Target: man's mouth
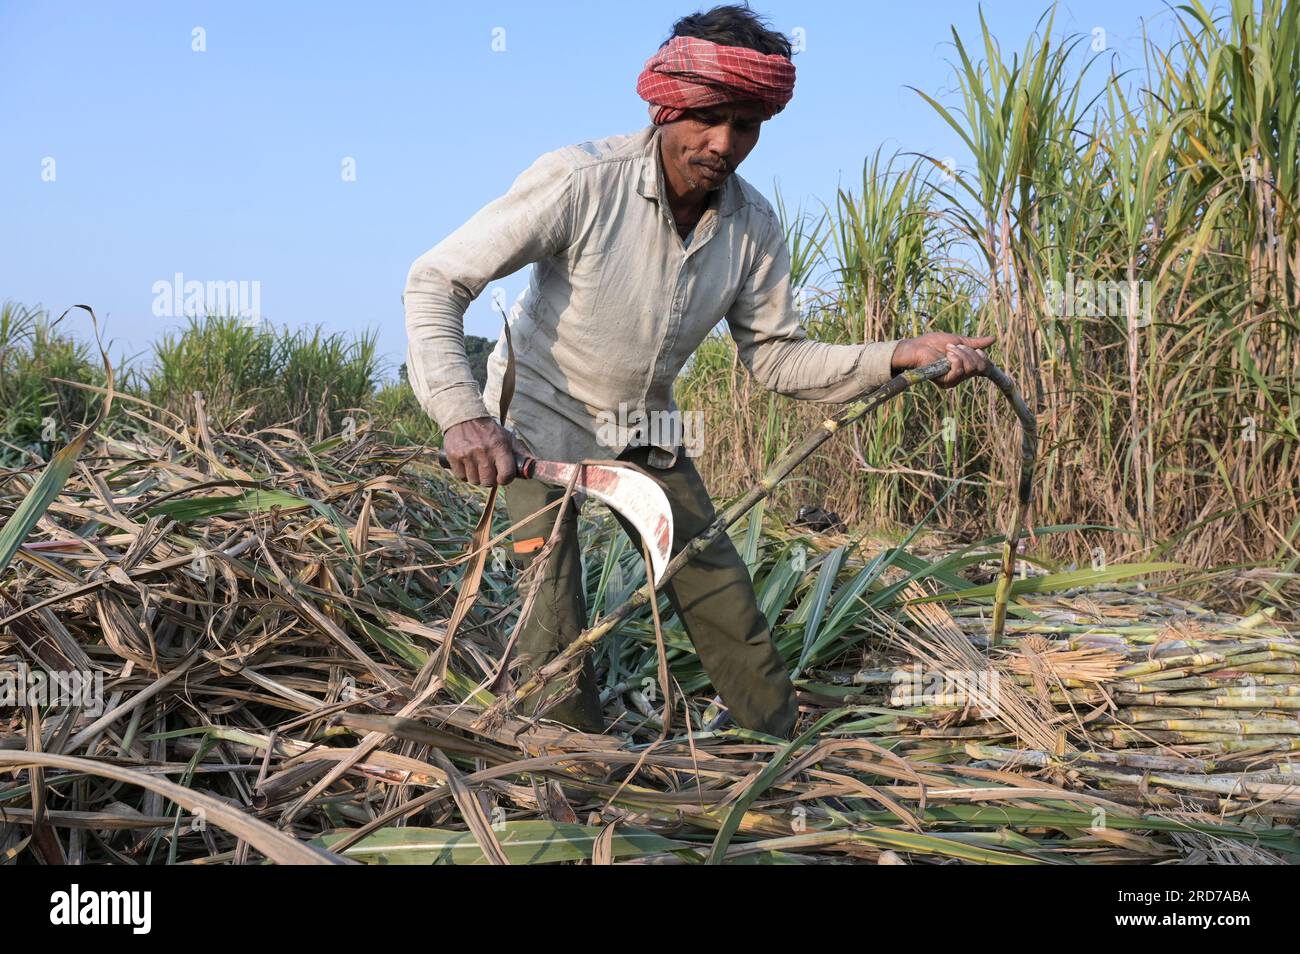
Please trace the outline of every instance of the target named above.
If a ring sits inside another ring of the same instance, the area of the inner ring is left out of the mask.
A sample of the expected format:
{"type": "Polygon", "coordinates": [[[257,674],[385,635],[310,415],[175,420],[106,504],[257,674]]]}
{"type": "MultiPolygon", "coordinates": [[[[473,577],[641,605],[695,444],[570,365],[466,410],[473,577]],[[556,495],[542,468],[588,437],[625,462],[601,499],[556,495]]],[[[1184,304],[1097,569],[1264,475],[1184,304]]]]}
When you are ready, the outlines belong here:
{"type": "Polygon", "coordinates": [[[728,167],[724,164],[718,164],[710,163],[699,160],[692,160],[693,164],[700,168],[703,174],[715,180],[723,178],[728,172],[728,167]]]}

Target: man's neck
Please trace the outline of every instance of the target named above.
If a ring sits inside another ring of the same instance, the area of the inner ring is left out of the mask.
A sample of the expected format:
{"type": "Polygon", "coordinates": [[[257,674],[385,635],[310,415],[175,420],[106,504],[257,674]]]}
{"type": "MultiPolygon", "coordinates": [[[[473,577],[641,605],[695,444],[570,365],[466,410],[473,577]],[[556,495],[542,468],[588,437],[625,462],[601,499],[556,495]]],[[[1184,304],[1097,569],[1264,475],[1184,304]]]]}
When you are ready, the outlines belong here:
{"type": "Polygon", "coordinates": [[[662,171],[667,203],[680,234],[684,236],[696,225],[710,204],[712,194],[707,190],[696,187],[692,188],[690,183],[677,180],[675,172],[664,159],[661,144],[659,148],[659,164],[662,171]]]}

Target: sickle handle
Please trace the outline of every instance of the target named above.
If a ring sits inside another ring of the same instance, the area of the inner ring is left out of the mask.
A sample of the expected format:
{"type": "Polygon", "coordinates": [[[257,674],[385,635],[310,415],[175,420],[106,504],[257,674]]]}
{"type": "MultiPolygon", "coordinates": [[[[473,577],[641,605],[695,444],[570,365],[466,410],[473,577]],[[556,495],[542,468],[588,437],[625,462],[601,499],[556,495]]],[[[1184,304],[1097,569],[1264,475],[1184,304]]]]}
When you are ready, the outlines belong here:
{"type": "MultiPolygon", "coordinates": [[[[529,455],[515,453],[514,457],[516,469],[516,475],[527,479],[532,477],[535,471],[537,460],[529,455]]],[[[444,448],[439,448],[437,458],[439,465],[447,469],[451,469],[451,464],[444,448]]]]}

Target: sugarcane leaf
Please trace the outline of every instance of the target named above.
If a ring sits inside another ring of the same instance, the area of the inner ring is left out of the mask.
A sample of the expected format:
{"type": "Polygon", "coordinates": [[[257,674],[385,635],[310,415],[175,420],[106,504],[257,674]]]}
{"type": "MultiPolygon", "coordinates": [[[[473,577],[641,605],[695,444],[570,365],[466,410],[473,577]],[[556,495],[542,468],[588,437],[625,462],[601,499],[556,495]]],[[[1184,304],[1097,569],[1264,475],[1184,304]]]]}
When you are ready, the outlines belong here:
{"type": "MultiPolygon", "coordinates": [[[[9,519],[0,529],[0,575],[4,574],[23,541],[57,497],[90,438],[107,417],[115,397],[113,367],[101,345],[99,349],[104,364],[106,379],[105,397],[97,414],[67,445],[55,453],[34,483],[30,492],[24,496],[9,519]]],[[[97,320],[92,308],[85,305],[75,305],[60,314],[59,322],[76,307],[90,313],[98,344],[97,320]]]]}
{"type": "Polygon", "coordinates": [[[207,821],[247,841],[273,861],[286,864],[346,864],[345,859],[295,838],[209,794],[187,788],[167,779],[100,760],[40,752],[0,751],[0,764],[11,767],[38,766],[101,777],[140,787],[163,796],[192,813],[202,812],[207,821]]]}
{"type": "MultiPolygon", "coordinates": [[[[380,829],[342,852],[345,857],[372,864],[426,865],[436,864],[485,865],[487,860],[470,832],[429,828],[408,827],[380,829]]],[[[494,827],[497,840],[511,864],[548,864],[589,860],[602,828],[535,819],[506,821],[494,827]]],[[[618,826],[610,842],[610,852],[616,860],[687,849],[688,845],[645,830],[618,826]]],[[[323,836],[318,843],[327,848],[346,835],[342,833],[323,836]]]]}
{"type": "MultiPolygon", "coordinates": [[[[1053,592],[1084,586],[1104,584],[1139,576],[1144,576],[1186,568],[1185,564],[1166,562],[1150,562],[1135,564],[1119,564],[1097,569],[1088,568],[1013,581],[1011,589],[1011,595],[1053,592]]],[[[937,594],[911,601],[917,603],[958,600],[979,599],[994,596],[997,583],[989,583],[956,591],[937,594]]]]}
{"type": "Polygon", "coordinates": [[[717,833],[708,857],[708,864],[721,864],[725,858],[727,847],[742,821],[748,808],[775,780],[793,753],[828,726],[854,710],[846,707],[841,707],[826,713],[792,741],[783,746],[745,789],[733,804],[717,833]]]}
{"type": "Polygon", "coordinates": [[[184,523],[232,513],[256,513],[269,511],[273,508],[292,510],[312,506],[313,502],[286,491],[254,489],[240,494],[190,498],[165,501],[148,508],[147,513],[166,517],[184,523]]]}
{"type": "Polygon", "coordinates": [[[55,454],[34,482],[31,489],[23,498],[8,521],[0,529],[0,573],[4,572],[25,538],[60,493],[64,484],[74,468],[85,444],[89,432],[84,432],[55,454]]]}
{"type": "Polygon", "coordinates": [[[754,579],[759,569],[759,549],[762,537],[762,527],[766,501],[761,499],[749,513],[748,522],[741,549],[741,555],[750,573],[751,579],[754,579]]]}
{"type": "Polygon", "coordinates": [[[803,648],[791,678],[797,678],[807,662],[825,616],[825,610],[845,556],[846,547],[841,546],[827,553],[823,561],[813,588],[807,600],[809,608],[804,630],[803,648]]]}
{"type": "Polygon", "coordinates": [[[758,587],[758,606],[767,619],[769,626],[775,626],[780,614],[788,605],[790,598],[802,579],[803,573],[797,566],[797,554],[803,550],[803,544],[797,543],[789,546],[782,551],[775,564],[758,587]]]}

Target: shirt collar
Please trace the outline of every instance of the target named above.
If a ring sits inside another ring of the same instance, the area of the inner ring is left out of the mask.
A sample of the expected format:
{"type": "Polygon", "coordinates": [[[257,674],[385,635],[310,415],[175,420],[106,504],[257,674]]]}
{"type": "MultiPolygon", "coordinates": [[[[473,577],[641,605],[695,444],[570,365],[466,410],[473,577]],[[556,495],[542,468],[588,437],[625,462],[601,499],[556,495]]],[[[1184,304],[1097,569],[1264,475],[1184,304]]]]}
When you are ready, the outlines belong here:
{"type": "MultiPolygon", "coordinates": [[[[664,184],[660,145],[660,126],[650,126],[642,133],[647,135],[647,141],[641,159],[637,190],[643,197],[662,202],[664,184]]],[[[710,204],[717,203],[719,217],[725,217],[738,211],[745,203],[743,192],[737,180],[737,175],[734,171],[723,184],[720,197],[710,199],[710,204]]]]}

